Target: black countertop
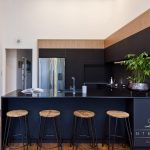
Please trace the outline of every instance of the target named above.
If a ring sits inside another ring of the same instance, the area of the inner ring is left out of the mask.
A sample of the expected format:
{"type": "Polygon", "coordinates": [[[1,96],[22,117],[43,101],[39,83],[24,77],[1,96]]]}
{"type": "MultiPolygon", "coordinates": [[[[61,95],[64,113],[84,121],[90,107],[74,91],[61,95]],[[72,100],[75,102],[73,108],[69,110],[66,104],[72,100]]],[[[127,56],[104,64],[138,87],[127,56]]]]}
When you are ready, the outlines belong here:
{"type": "Polygon", "coordinates": [[[126,88],[115,88],[111,89],[110,87],[102,87],[104,88],[96,89],[88,89],[87,93],[86,95],[81,92],[78,91],[74,96],[72,93],[64,92],[59,92],[52,90],[43,90],[45,91],[41,93],[27,94],[22,93],[21,90],[17,90],[9,93],[1,97],[4,98],[150,98],[150,91],[146,92],[134,91],[132,91],[126,88]]]}

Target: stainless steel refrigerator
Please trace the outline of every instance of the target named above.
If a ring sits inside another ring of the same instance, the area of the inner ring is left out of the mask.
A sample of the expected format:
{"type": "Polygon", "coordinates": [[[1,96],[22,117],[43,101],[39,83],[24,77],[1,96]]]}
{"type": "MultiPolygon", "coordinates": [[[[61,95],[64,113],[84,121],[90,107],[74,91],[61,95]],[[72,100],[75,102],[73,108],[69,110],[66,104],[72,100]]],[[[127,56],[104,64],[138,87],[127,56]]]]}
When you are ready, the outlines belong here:
{"type": "Polygon", "coordinates": [[[58,90],[62,90],[65,89],[65,58],[39,58],[39,88],[46,89],[52,89],[56,91],[58,90]]]}

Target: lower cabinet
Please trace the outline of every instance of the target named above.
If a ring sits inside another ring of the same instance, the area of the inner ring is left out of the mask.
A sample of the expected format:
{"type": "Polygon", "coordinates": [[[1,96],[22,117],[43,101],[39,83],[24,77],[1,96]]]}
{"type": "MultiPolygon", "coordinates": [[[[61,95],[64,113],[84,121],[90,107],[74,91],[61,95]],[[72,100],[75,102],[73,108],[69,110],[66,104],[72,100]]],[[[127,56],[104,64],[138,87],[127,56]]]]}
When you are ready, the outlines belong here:
{"type": "Polygon", "coordinates": [[[150,99],[148,98],[137,98],[139,99],[134,99],[134,117],[133,115],[134,123],[134,147],[143,147],[148,148],[148,146],[150,150],[150,99]]]}

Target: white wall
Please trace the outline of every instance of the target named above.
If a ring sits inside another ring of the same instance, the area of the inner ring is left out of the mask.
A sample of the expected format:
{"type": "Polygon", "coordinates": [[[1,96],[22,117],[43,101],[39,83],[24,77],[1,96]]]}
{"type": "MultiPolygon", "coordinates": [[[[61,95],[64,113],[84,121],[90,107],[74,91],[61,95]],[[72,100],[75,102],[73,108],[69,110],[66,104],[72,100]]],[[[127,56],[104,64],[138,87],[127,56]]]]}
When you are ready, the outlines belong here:
{"type": "Polygon", "coordinates": [[[111,21],[108,21],[109,25],[109,27],[107,27],[108,31],[107,29],[107,34],[106,38],[107,37],[113,33],[118,30],[125,25],[131,21],[135,18],[140,15],[146,10],[150,9],[150,0],[113,0],[114,2],[112,6],[113,8],[112,17],[111,21]]]}
{"type": "Polygon", "coordinates": [[[150,1],[146,0],[100,0],[39,0],[25,0],[27,1],[21,0],[3,0],[5,11],[6,22],[5,27],[7,30],[8,35],[6,36],[5,40],[9,47],[14,45],[17,38],[22,39],[23,45],[27,46],[32,45],[35,39],[42,38],[50,38],[55,39],[59,38],[76,39],[103,39],[110,35],[114,30],[118,29],[122,26],[127,23],[147,9],[150,8],[150,1]]]}
{"type": "Polygon", "coordinates": [[[2,13],[0,23],[3,22],[2,27],[3,31],[2,38],[2,59],[3,63],[2,66],[3,76],[2,80],[3,84],[3,95],[5,92],[5,81],[6,83],[5,70],[6,65],[5,62],[5,48],[28,49],[33,49],[33,73],[32,75],[33,79],[32,83],[33,87],[37,87],[37,58],[38,54],[37,47],[37,39],[75,39],[103,39],[130,21],[150,7],[150,0],[87,0],[0,0],[0,5],[2,13]],[[16,43],[17,39],[21,39],[21,43],[16,43]]]}
{"type": "Polygon", "coordinates": [[[2,56],[1,51],[2,53],[1,42],[0,44],[0,95],[1,97],[2,87],[2,56]]]}
{"type": "Polygon", "coordinates": [[[17,89],[17,50],[13,49],[8,49],[10,50],[6,50],[6,59],[7,57],[6,62],[6,82],[7,80],[6,85],[6,93],[13,91],[17,89]]]}
{"type": "Polygon", "coordinates": [[[2,93],[2,73],[1,75],[2,71],[2,34],[1,34],[3,29],[1,28],[3,27],[2,22],[3,22],[2,19],[3,21],[2,16],[2,6],[0,1],[0,97],[2,93]]]}
{"type": "Polygon", "coordinates": [[[1,38],[0,40],[0,97],[2,93],[2,47],[1,38]]]}

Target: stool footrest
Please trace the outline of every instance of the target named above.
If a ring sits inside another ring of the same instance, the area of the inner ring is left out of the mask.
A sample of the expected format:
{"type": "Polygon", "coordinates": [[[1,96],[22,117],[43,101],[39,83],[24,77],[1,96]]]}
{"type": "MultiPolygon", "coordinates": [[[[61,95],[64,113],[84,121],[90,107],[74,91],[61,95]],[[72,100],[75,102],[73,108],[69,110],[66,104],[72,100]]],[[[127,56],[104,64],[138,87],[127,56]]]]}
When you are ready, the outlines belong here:
{"type": "Polygon", "coordinates": [[[116,135],[110,135],[110,137],[114,137],[126,139],[125,138],[124,136],[116,135]]]}

